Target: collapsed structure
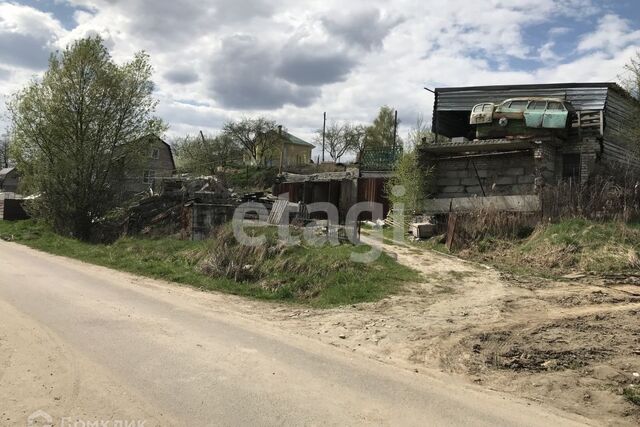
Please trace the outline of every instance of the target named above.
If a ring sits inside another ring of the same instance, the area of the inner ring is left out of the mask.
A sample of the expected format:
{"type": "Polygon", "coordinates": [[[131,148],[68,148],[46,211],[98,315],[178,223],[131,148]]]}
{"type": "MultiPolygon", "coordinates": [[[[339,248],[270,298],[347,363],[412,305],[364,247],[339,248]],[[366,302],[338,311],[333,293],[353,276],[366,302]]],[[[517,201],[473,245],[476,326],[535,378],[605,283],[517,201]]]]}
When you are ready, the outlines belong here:
{"type": "Polygon", "coordinates": [[[538,193],[542,187],[564,180],[571,180],[577,183],[584,182],[594,173],[599,165],[628,168],[640,168],[640,159],[629,131],[639,107],[639,103],[615,83],[569,83],[555,84],[439,88],[434,90],[433,132],[440,137],[421,148],[423,165],[433,170],[432,200],[426,206],[427,213],[442,213],[490,204],[499,209],[516,210],[539,210],[538,193]]]}

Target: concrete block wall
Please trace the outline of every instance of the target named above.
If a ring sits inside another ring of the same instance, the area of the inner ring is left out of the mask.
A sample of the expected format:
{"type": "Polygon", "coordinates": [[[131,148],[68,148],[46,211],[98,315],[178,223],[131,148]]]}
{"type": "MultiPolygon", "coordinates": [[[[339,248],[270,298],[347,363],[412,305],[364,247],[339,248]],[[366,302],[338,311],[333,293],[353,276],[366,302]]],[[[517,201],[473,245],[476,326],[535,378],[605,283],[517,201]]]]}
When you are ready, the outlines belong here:
{"type": "Polygon", "coordinates": [[[600,143],[596,138],[586,137],[581,139],[564,145],[557,149],[556,156],[555,167],[557,172],[556,177],[556,181],[562,179],[563,168],[562,161],[563,154],[580,154],[580,176],[581,182],[586,182],[594,170],[599,159],[601,150],[600,143]]]}
{"type": "Polygon", "coordinates": [[[519,153],[503,154],[492,156],[474,157],[450,159],[441,159],[437,161],[434,174],[435,182],[433,187],[437,198],[483,196],[483,188],[485,196],[530,194],[534,194],[535,166],[532,151],[524,151],[519,153]]]}
{"type": "Polygon", "coordinates": [[[224,223],[232,219],[236,204],[203,204],[195,203],[193,204],[192,223],[192,240],[204,240],[208,238],[211,232],[216,226],[224,223]]]}

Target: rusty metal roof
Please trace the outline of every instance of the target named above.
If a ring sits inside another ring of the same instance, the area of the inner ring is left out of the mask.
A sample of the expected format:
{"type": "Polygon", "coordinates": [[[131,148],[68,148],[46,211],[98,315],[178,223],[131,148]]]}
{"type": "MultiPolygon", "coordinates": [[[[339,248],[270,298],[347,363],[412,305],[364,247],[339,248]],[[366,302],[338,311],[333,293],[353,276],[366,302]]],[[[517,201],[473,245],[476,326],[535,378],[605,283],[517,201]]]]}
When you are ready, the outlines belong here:
{"type": "Polygon", "coordinates": [[[435,100],[434,111],[471,111],[474,105],[484,102],[491,102],[498,103],[510,98],[527,98],[534,97],[557,98],[570,101],[577,110],[603,110],[606,104],[607,94],[610,89],[623,92],[625,91],[615,83],[606,82],[602,83],[569,83],[547,84],[515,85],[484,86],[435,88],[435,100]]]}
{"type": "Polygon", "coordinates": [[[438,133],[449,137],[466,135],[470,130],[467,124],[469,114],[475,105],[487,102],[498,104],[507,99],[514,98],[529,98],[533,97],[556,98],[569,101],[576,111],[602,111],[618,108],[610,104],[625,99],[636,105],[640,104],[615,82],[598,82],[596,83],[564,83],[482,86],[435,88],[435,93],[432,128],[438,133]]]}

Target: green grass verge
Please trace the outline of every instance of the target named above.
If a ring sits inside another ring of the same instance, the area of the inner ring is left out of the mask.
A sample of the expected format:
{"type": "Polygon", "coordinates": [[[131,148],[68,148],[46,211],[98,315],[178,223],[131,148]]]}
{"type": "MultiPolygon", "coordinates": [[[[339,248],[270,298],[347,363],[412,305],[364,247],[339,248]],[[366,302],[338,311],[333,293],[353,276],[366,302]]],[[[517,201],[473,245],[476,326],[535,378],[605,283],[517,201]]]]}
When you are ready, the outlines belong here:
{"type": "Polygon", "coordinates": [[[349,259],[352,251],[367,251],[369,247],[348,245],[317,247],[296,246],[286,250],[284,254],[267,259],[260,267],[263,275],[260,280],[239,282],[223,277],[212,277],[204,273],[200,267],[203,260],[211,255],[212,241],[193,242],[168,238],[121,238],[111,245],[90,244],[56,234],[43,224],[28,220],[14,222],[0,221],[0,237],[18,242],[36,249],[123,271],[198,287],[261,299],[283,301],[319,307],[328,307],[377,300],[400,290],[403,283],[419,280],[419,273],[401,265],[384,253],[374,262],[367,264],[353,262],[349,259]]]}

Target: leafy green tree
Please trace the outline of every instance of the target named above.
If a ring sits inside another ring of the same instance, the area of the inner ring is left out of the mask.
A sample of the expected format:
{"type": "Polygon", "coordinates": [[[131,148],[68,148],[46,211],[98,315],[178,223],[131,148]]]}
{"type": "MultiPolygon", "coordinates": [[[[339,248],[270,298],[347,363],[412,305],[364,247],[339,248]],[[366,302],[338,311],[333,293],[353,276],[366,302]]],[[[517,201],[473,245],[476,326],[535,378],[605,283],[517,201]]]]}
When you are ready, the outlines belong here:
{"type": "MultiPolygon", "coordinates": [[[[394,141],[394,137],[395,127],[394,123],[395,119],[395,114],[394,110],[387,106],[381,107],[377,117],[376,117],[371,125],[366,128],[365,143],[366,147],[389,147],[393,145],[394,141]]],[[[396,145],[402,145],[402,142],[398,135],[396,139],[396,145]]],[[[398,119],[398,125],[401,123],[398,119]]]]}
{"type": "Polygon", "coordinates": [[[419,213],[423,210],[425,201],[427,197],[427,189],[428,177],[431,172],[423,168],[420,163],[416,150],[405,151],[395,165],[393,176],[387,182],[385,190],[393,206],[399,203],[404,204],[404,208],[405,214],[409,215],[419,213]]]}
{"type": "Polygon", "coordinates": [[[278,129],[276,122],[263,117],[259,117],[254,119],[248,118],[244,118],[237,121],[232,121],[228,122],[223,125],[223,134],[244,149],[244,150],[256,165],[260,164],[260,160],[266,156],[276,145],[279,142],[278,129]]]}
{"type": "Polygon", "coordinates": [[[0,167],[5,168],[9,167],[10,153],[10,137],[8,132],[0,137],[0,167]]]}
{"type": "Polygon", "coordinates": [[[130,62],[119,65],[113,61],[101,38],[91,37],[72,42],[64,51],[51,55],[48,68],[42,79],[33,81],[15,95],[9,104],[14,136],[12,150],[29,191],[40,196],[34,206],[34,212],[52,223],[56,230],[86,240],[90,238],[95,224],[121,201],[126,176],[139,174],[142,160],[149,152],[149,139],[144,137],[151,133],[159,133],[164,129],[161,121],[153,117],[157,102],[153,97],[152,70],[147,53],[138,52],[130,62]]]}
{"type": "Polygon", "coordinates": [[[214,136],[204,134],[200,136],[188,136],[183,139],[174,142],[173,146],[175,150],[178,169],[183,172],[198,174],[214,175],[219,167],[225,167],[234,164],[239,164],[242,160],[242,149],[234,140],[227,135],[223,134],[214,136]]]}

